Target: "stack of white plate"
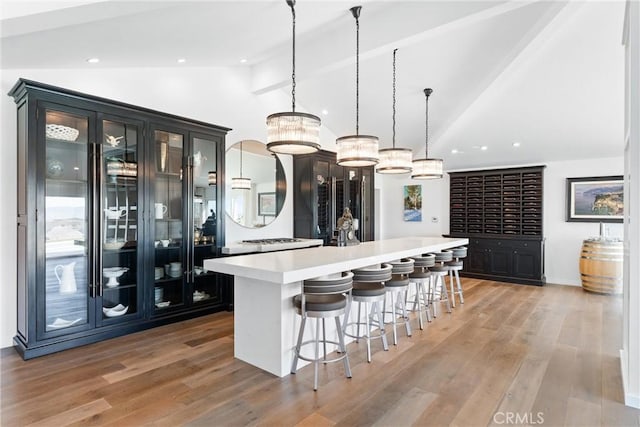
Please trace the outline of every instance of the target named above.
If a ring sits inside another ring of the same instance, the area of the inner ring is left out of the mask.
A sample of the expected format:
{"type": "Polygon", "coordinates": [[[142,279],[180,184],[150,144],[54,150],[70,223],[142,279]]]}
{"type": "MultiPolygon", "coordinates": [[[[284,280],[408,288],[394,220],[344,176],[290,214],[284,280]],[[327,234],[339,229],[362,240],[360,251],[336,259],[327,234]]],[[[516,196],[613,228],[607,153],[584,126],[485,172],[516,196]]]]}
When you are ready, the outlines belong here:
{"type": "Polygon", "coordinates": [[[170,262],[169,276],[176,278],[180,277],[182,274],[182,263],[180,262],[172,262],[171,264],[170,262]]]}

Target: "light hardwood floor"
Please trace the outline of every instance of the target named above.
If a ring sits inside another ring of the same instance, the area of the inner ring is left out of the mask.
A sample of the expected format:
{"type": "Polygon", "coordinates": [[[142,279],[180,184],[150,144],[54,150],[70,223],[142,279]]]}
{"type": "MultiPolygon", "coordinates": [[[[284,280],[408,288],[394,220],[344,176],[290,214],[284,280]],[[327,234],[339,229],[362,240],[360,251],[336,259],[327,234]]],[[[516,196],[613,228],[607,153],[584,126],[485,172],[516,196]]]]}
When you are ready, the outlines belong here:
{"type": "Polygon", "coordinates": [[[525,424],[551,426],[569,425],[640,426],[640,411],[623,406],[619,362],[621,322],[621,298],[588,294],[579,288],[548,285],[542,288],[468,279],[463,280],[466,304],[457,306],[451,314],[442,314],[422,332],[413,318],[414,333],[410,339],[401,334],[399,345],[384,353],[377,342],[373,344],[373,362],[367,364],[364,343],[348,345],[354,378],[344,378],[341,363],[321,367],[319,391],[313,393],[313,367],[301,368],[297,374],[280,379],[233,358],[233,313],[220,313],[79,348],[25,362],[11,349],[1,350],[1,426],[113,425],[117,426],[160,425],[232,426],[237,425],[309,426],[504,425],[525,424]]]}

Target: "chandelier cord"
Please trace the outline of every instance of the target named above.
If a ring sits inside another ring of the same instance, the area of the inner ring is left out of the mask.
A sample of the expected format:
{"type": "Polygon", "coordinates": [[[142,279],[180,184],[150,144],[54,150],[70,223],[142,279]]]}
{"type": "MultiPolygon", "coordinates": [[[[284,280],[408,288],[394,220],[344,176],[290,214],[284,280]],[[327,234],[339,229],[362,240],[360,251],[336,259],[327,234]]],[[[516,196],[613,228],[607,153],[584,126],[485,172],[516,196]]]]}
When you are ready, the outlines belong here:
{"type": "Polygon", "coordinates": [[[398,49],[397,48],[393,50],[393,113],[392,118],[393,116],[392,139],[393,147],[395,150],[396,128],[396,53],[398,49]]]}
{"type": "Polygon", "coordinates": [[[295,112],[295,92],[296,86],[295,75],[296,77],[295,70],[295,54],[296,50],[295,41],[295,36],[296,32],[295,30],[296,20],[295,7],[294,9],[295,4],[295,0],[290,0],[286,2],[290,5],[292,14],[292,49],[293,47],[292,59],[292,112],[295,112]]]}
{"type": "Polygon", "coordinates": [[[359,20],[357,16],[356,17],[356,75],[356,135],[359,135],[359,20]]]}
{"type": "Polygon", "coordinates": [[[428,159],[428,102],[429,94],[428,89],[425,89],[426,100],[425,119],[425,159],[428,159]]]}
{"type": "Polygon", "coordinates": [[[242,179],[243,176],[242,171],[242,166],[243,148],[243,143],[241,140],[240,145],[240,178],[242,179]]]}

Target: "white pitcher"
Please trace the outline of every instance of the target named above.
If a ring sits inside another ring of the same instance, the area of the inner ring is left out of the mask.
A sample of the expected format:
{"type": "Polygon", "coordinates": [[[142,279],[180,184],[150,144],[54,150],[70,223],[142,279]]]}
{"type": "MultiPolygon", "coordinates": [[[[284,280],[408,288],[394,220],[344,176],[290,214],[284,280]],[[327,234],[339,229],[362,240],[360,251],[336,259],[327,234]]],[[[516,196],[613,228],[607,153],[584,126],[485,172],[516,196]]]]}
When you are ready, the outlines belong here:
{"type": "Polygon", "coordinates": [[[59,282],[59,293],[75,293],[77,289],[74,269],[76,263],[75,261],[65,265],[58,265],[54,268],[54,272],[59,282]],[[57,269],[62,269],[62,275],[60,276],[57,269]]]}

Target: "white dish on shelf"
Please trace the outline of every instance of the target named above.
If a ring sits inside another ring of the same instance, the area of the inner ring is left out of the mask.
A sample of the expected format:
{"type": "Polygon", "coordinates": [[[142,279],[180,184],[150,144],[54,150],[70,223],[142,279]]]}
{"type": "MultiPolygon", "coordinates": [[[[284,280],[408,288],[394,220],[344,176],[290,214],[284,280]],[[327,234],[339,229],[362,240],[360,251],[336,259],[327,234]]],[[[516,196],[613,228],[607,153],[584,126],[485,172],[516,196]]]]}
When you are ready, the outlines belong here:
{"type": "Polygon", "coordinates": [[[210,298],[210,295],[205,292],[201,292],[196,290],[193,294],[193,301],[196,302],[208,299],[210,298]]]}
{"type": "Polygon", "coordinates": [[[115,317],[123,315],[128,311],[128,306],[124,306],[121,304],[119,304],[111,308],[103,307],[103,312],[105,316],[110,317],[115,317]]]}
{"type": "Polygon", "coordinates": [[[105,286],[109,288],[113,288],[119,286],[119,282],[116,280],[121,276],[130,269],[127,267],[110,267],[108,268],[103,268],[103,276],[109,279],[105,286]]]}
{"type": "Polygon", "coordinates": [[[47,325],[48,328],[53,329],[57,329],[69,327],[81,321],[83,319],[79,318],[78,318],[74,320],[67,320],[60,318],[56,318],[52,323],[47,325]]]}
{"type": "Polygon", "coordinates": [[[109,250],[116,250],[120,249],[124,246],[126,242],[124,240],[120,240],[108,239],[103,243],[103,248],[109,250]]]}
{"type": "Polygon", "coordinates": [[[73,142],[77,139],[79,134],[79,130],[74,128],[57,124],[47,124],[45,127],[46,137],[52,139],[62,140],[66,141],[73,142]]]}
{"type": "Polygon", "coordinates": [[[165,308],[169,306],[170,305],[170,301],[162,301],[155,303],[155,304],[157,308],[165,308]]]}

